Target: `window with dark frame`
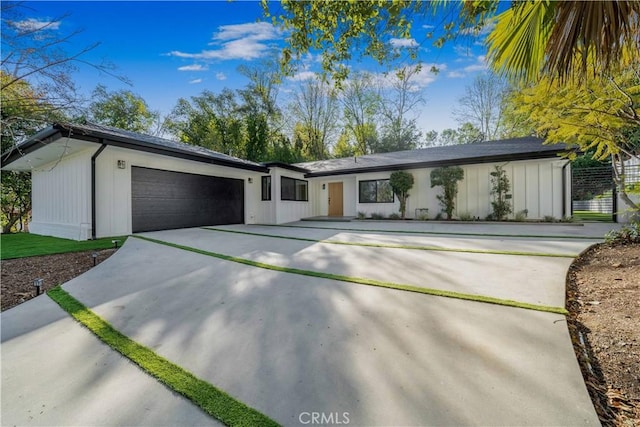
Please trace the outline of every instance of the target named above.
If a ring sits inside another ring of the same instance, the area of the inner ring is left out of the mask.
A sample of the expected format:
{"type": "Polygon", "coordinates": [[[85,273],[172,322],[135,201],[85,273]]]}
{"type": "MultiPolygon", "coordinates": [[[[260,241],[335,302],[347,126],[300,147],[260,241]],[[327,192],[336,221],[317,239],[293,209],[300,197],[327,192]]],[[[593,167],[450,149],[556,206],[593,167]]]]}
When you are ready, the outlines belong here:
{"type": "Polygon", "coordinates": [[[270,201],[272,197],[271,194],[272,194],[271,185],[271,176],[262,176],[261,179],[261,200],[264,201],[270,201]]]}
{"type": "Polygon", "coordinates": [[[373,180],[359,181],[359,203],[395,203],[393,191],[390,185],[389,179],[383,179],[381,180],[373,180]]]}
{"type": "Polygon", "coordinates": [[[286,177],[281,177],[281,200],[286,201],[308,201],[308,181],[304,180],[300,180],[292,178],[286,177]]]}

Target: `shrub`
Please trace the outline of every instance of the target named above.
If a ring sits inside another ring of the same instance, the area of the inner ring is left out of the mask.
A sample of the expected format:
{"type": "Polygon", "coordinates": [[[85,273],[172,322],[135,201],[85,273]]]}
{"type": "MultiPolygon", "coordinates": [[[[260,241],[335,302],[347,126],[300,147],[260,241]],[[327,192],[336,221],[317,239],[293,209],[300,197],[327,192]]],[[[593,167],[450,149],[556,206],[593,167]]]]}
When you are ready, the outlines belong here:
{"type": "Polygon", "coordinates": [[[361,211],[358,211],[357,214],[357,218],[361,220],[366,218],[366,213],[361,211]]]}
{"type": "Polygon", "coordinates": [[[493,210],[493,216],[498,220],[504,220],[512,211],[510,200],[512,194],[508,194],[510,187],[510,183],[506,172],[502,166],[496,165],[493,172],[490,173],[492,186],[491,193],[493,196],[491,203],[493,210]]]}
{"type": "Polygon", "coordinates": [[[424,212],[422,213],[420,213],[416,218],[416,220],[425,221],[429,220],[429,218],[428,213],[424,212]]]}
{"type": "Polygon", "coordinates": [[[371,215],[371,219],[378,220],[384,219],[387,217],[382,213],[372,213],[371,215]]]}
{"type": "Polygon", "coordinates": [[[389,215],[389,219],[394,220],[398,220],[403,219],[400,214],[396,213],[393,213],[389,215]]]}
{"type": "Polygon", "coordinates": [[[549,215],[545,215],[543,218],[543,222],[556,222],[556,218],[553,216],[549,215]]]}
{"type": "Polygon", "coordinates": [[[462,221],[472,221],[475,219],[470,213],[466,212],[459,214],[459,219],[462,221]]]}
{"type": "Polygon", "coordinates": [[[520,222],[522,222],[526,220],[528,214],[528,210],[526,209],[519,211],[515,214],[515,221],[520,222]]]}
{"type": "Polygon", "coordinates": [[[442,213],[440,212],[438,212],[435,217],[434,219],[437,220],[441,220],[442,218],[442,213]]]}
{"type": "Polygon", "coordinates": [[[462,168],[456,166],[452,167],[443,167],[432,170],[430,175],[431,181],[431,188],[438,186],[443,186],[443,193],[438,195],[437,196],[443,211],[447,214],[447,219],[450,220],[455,209],[455,200],[458,190],[458,182],[464,178],[464,172],[462,168]]]}
{"type": "Polygon", "coordinates": [[[640,243],[640,222],[633,222],[624,226],[618,230],[612,230],[608,232],[605,236],[605,242],[611,244],[625,244],[640,243]]]}
{"type": "Polygon", "coordinates": [[[400,213],[403,220],[405,218],[406,208],[406,203],[409,196],[409,191],[413,186],[414,182],[414,178],[412,174],[408,172],[404,171],[396,171],[391,174],[390,178],[389,183],[394,193],[398,198],[400,205],[400,213]]]}

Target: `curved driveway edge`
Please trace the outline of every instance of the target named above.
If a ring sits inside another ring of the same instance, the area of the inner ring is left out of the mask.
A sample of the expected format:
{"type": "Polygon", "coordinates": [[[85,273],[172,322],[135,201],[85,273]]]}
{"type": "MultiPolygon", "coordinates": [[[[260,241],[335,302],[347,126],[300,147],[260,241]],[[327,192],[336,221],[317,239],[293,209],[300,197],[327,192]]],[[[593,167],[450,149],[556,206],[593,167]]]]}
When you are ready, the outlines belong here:
{"type": "MultiPolygon", "coordinates": [[[[305,413],[347,414],[352,425],[599,425],[574,355],[564,316],[560,315],[436,297],[262,270],[131,238],[122,249],[99,267],[66,284],[63,288],[125,334],[285,425],[301,424],[305,413]]],[[[317,261],[329,268],[342,260],[326,247],[317,261]]],[[[300,249],[280,241],[278,245],[263,250],[292,255],[300,249]]],[[[217,243],[221,252],[233,246],[236,235],[217,243]]],[[[190,235],[193,230],[179,230],[170,233],[190,235]]],[[[385,258],[377,253],[376,262],[385,258]]],[[[209,236],[217,234],[199,230],[209,236]]]]}

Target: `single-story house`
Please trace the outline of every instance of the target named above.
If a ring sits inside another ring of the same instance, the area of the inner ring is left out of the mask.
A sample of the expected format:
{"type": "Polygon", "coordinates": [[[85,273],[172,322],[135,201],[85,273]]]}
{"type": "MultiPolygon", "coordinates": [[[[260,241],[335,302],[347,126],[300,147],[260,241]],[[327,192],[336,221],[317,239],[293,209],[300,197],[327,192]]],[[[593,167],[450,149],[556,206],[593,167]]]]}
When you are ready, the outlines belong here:
{"type": "Polygon", "coordinates": [[[315,216],[355,216],[360,212],[390,214],[399,211],[399,203],[390,191],[388,181],[392,171],[405,170],[414,174],[415,183],[408,200],[407,217],[411,218],[423,208],[432,219],[440,210],[436,196],[442,189],[430,187],[430,171],[437,167],[457,165],[464,169],[464,179],[459,184],[456,212],[484,218],[490,213],[490,173],[495,165],[505,166],[512,188],[513,212],[527,209],[529,218],[562,217],[571,215],[571,175],[569,162],[558,155],[567,149],[562,145],[544,145],[542,140],[530,137],[465,145],[448,146],[295,164],[251,162],[206,149],[165,139],[93,124],[64,124],[57,122],[3,155],[3,170],[31,171],[32,175],[32,221],[29,226],[32,233],[82,240],[155,230],[223,224],[280,224],[315,216]]]}

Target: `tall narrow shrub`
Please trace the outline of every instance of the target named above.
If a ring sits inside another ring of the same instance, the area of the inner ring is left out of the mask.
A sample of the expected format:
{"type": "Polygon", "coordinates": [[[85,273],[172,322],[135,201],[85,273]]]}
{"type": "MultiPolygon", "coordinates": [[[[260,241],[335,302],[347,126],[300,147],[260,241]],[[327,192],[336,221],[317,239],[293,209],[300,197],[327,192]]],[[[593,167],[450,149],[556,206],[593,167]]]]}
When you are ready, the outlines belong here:
{"type": "Polygon", "coordinates": [[[512,212],[510,188],[510,182],[505,170],[502,166],[496,164],[494,171],[490,172],[492,189],[490,194],[494,197],[491,203],[493,211],[492,214],[493,219],[500,221],[505,219],[512,212]]]}
{"type": "Polygon", "coordinates": [[[462,168],[456,166],[452,167],[443,167],[432,170],[430,175],[431,181],[431,188],[437,186],[441,186],[443,190],[442,194],[438,194],[437,197],[442,208],[442,211],[446,213],[448,221],[450,220],[455,209],[455,201],[458,190],[458,182],[464,178],[464,172],[462,168]]]}
{"type": "Polygon", "coordinates": [[[409,196],[409,191],[413,186],[414,182],[414,178],[412,174],[408,172],[402,171],[396,171],[391,174],[389,183],[394,193],[398,198],[400,203],[400,208],[401,218],[405,220],[406,207],[406,203],[409,196]]]}

